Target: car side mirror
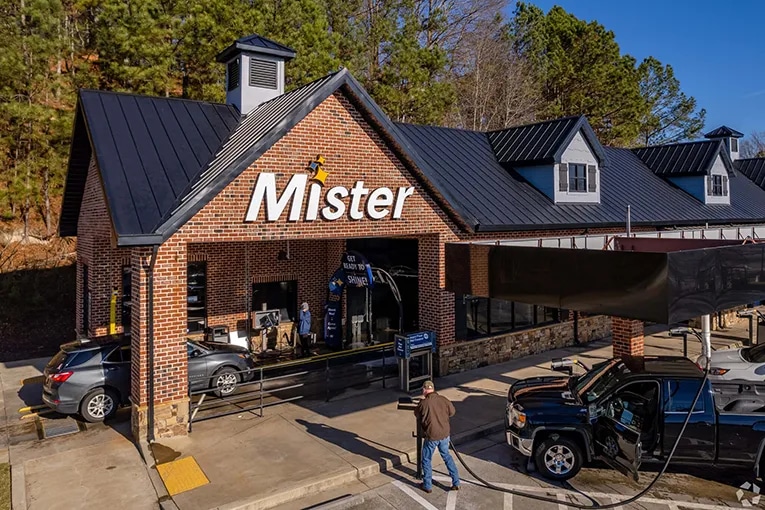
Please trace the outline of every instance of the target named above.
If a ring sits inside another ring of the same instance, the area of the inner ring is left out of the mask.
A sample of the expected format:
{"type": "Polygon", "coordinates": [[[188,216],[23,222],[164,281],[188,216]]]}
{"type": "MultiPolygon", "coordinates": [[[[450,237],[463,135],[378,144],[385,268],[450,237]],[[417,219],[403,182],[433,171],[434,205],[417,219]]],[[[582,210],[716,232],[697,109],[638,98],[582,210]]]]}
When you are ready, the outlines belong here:
{"type": "Polygon", "coordinates": [[[200,351],[196,350],[192,350],[190,354],[191,359],[192,358],[195,358],[199,356],[200,355],[200,351]]]}

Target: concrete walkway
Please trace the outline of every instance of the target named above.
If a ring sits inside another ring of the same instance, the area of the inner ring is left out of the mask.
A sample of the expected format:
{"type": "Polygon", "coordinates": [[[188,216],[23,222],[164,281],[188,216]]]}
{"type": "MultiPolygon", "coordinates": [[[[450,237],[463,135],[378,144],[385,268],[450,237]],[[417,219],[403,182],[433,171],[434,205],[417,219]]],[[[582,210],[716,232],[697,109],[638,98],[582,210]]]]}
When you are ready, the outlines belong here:
{"type": "MultiPolygon", "coordinates": [[[[413,473],[407,464],[415,459],[414,420],[412,413],[396,410],[396,402],[403,393],[393,390],[382,390],[343,397],[328,403],[314,404],[298,402],[267,409],[264,419],[248,413],[198,423],[189,437],[160,441],[164,451],[173,451],[172,457],[193,456],[209,480],[209,484],[174,496],[173,500],[181,510],[210,509],[256,509],[271,508],[300,498],[313,497],[321,502],[322,490],[329,497],[347,484],[356,484],[371,477],[413,477],[413,473]]],[[[436,381],[437,390],[454,402],[457,412],[452,422],[452,436],[456,444],[502,430],[507,390],[515,380],[536,375],[549,375],[550,358],[576,356],[588,365],[611,357],[612,349],[609,341],[601,341],[584,346],[561,349],[441,378],[436,381]]],[[[660,332],[646,338],[646,355],[682,355],[682,339],[660,332]]],[[[736,327],[713,333],[713,347],[719,349],[734,345],[747,338],[746,321],[740,321],[736,327]]],[[[695,359],[700,353],[700,344],[694,337],[688,341],[689,357],[695,359]]],[[[666,327],[656,326],[646,331],[666,331],[666,327]]]]}
{"type": "Polygon", "coordinates": [[[108,424],[80,424],[71,418],[56,415],[36,418],[32,412],[19,413],[20,408],[41,406],[42,380],[40,376],[48,358],[0,363],[0,396],[2,403],[0,421],[0,462],[11,462],[12,510],[98,509],[111,508],[146,510],[159,508],[158,495],[150,479],[152,473],[142,458],[130,435],[129,409],[121,410],[117,418],[108,424]]]}

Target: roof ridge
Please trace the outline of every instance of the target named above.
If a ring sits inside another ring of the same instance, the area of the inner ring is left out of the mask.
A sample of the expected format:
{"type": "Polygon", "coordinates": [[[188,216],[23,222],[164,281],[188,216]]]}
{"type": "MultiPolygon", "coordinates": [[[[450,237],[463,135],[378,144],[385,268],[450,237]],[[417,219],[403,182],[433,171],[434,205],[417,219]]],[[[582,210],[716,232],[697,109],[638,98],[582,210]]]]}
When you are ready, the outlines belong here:
{"type": "MultiPolygon", "coordinates": [[[[257,112],[267,105],[275,101],[283,99],[287,96],[300,91],[320,81],[328,79],[343,72],[349,72],[344,67],[343,69],[329,73],[323,76],[275,97],[258,105],[255,109],[246,114],[242,115],[242,120],[240,120],[240,124],[246,118],[257,112]]],[[[235,131],[239,126],[233,130],[235,131]]]]}
{"type": "Polygon", "coordinates": [[[507,127],[489,131],[485,133],[489,134],[521,128],[540,125],[548,123],[559,122],[575,119],[579,119],[586,116],[582,114],[578,115],[574,115],[534,122],[512,126],[507,127]]]}
{"type": "Polygon", "coordinates": [[[473,133],[486,135],[489,131],[483,131],[457,127],[447,126],[441,126],[429,124],[423,124],[403,122],[394,122],[394,125],[399,125],[419,127],[439,129],[444,129],[448,130],[459,131],[473,133]]]}
{"type": "Polygon", "coordinates": [[[718,139],[709,139],[707,140],[696,140],[692,141],[678,142],[663,144],[631,148],[626,149],[633,151],[667,148],[692,145],[697,144],[718,144],[723,142],[718,139]]]}
{"type": "Polygon", "coordinates": [[[186,102],[198,104],[207,104],[213,106],[220,106],[233,107],[233,105],[223,102],[216,102],[201,100],[172,96],[160,96],[145,94],[141,94],[122,91],[106,90],[101,90],[86,88],[80,88],[78,91],[78,95],[84,92],[89,93],[116,95],[131,97],[135,97],[175,101],[186,102]]]}

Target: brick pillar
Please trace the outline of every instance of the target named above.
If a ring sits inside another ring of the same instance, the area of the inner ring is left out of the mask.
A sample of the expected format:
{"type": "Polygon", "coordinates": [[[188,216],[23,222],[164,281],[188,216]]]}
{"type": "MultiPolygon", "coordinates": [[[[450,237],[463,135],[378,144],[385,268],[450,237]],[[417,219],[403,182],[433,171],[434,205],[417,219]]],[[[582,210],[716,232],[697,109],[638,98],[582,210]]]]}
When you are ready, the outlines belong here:
{"type": "Polygon", "coordinates": [[[186,294],[187,251],[185,243],[170,240],[159,248],[154,270],[154,297],[153,316],[154,327],[153,370],[150,374],[150,357],[148,341],[149,319],[148,268],[152,251],[147,248],[136,248],[132,250],[131,262],[132,270],[132,318],[131,335],[132,367],[131,389],[133,437],[137,440],[144,439],[148,436],[149,380],[153,377],[154,389],[154,438],[186,435],[189,412],[187,358],[185,342],[186,320],[186,294]]]}
{"type": "Polygon", "coordinates": [[[612,326],[613,357],[640,356],[644,356],[644,325],[643,321],[616,317],[611,317],[612,326]]]}
{"type": "Polygon", "coordinates": [[[419,285],[419,324],[421,330],[431,330],[436,332],[438,348],[434,362],[435,375],[446,374],[446,367],[440,367],[438,350],[443,346],[455,343],[455,322],[454,294],[445,290],[445,241],[443,236],[435,235],[418,237],[419,285]]]}

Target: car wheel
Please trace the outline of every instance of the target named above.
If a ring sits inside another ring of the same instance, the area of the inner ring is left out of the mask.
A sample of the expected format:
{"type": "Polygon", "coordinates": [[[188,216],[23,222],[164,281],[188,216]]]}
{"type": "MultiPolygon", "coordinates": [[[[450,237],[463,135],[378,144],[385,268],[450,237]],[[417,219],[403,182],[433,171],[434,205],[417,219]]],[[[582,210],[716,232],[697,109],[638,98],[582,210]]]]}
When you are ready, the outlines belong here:
{"type": "Polygon", "coordinates": [[[212,380],[212,387],[215,389],[214,394],[220,397],[229,395],[235,391],[239,380],[235,370],[229,367],[223,367],[214,374],[215,376],[212,380]]]}
{"type": "Polygon", "coordinates": [[[567,480],[574,477],[579,471],[583,464],[583,456],[580,447],[572,440],[562,436],[554,435],[540,443],[537,447],[535,453],[535,459],[536,467],[544,477],[552,480],[561,481],[567,480]]]}
{"type": "Polygon", "coordinates": [[[97,388],[86,395],[81,402],[80,407],[80,413],[85,420],[92,423],[104,421],[114,416],[117,411],[119,399],[115,393],[111,390],[103,388],[97,388]]]}

